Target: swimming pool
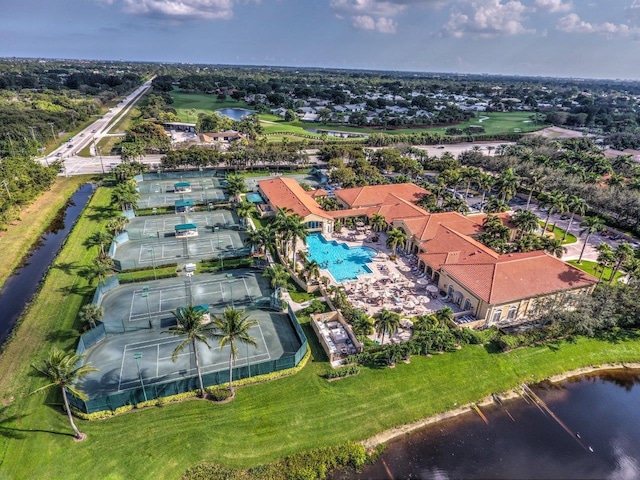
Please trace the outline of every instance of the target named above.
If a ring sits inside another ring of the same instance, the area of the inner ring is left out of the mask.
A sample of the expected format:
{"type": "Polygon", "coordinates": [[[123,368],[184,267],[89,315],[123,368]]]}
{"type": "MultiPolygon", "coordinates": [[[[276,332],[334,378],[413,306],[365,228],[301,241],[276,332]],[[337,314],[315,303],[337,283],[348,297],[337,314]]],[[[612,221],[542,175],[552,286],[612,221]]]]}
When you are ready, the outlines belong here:
{"type": "Polygon", "coordinates": [[[250,202],[255,203],[264,203],[264,201],[259,193],[247,193],[246,195],[246,199],[250,202]]]}
{"type": "Polygon", "coordinates": [[[335,241],[328,242],[320,233],[315,233],[307,235],[308,257],[309,260],[314,260],[319,263],[322,269],[327,269],[338,283],[347,280],[356,279],[358,275],[372,272],[370,268],[367,266],[378,253],[375,249],[368,247],[350,247],[343,243],[339,243],[335,241]]]}

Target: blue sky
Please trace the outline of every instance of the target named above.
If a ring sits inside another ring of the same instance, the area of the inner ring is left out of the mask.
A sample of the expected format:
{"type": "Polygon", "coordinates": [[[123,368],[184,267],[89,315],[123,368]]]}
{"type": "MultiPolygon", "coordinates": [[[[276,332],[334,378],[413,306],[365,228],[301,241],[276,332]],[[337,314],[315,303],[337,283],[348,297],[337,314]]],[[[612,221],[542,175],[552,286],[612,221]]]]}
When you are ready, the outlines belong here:
{"type": "Polygon", "coordinates": [[[640,0],[54,0],[0,0],[0,56],[76,58],[206,63],[309,66],[368,69],[482,73],[640,79],[640,0]]]}

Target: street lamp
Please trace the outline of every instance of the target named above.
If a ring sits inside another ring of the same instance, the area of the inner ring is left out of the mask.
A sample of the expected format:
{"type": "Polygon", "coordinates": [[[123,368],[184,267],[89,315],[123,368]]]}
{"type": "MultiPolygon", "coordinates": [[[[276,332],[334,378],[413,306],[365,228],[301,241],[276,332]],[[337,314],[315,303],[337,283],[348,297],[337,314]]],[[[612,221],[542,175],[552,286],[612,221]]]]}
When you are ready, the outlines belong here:
{"type": "Polygon", "coordinates": [[[148,299],[149,287],[144,285],[143,289],[143,293],[141,295],[146,301],[148,317],[149,324],[149,328],[152,329],[152,322],[150,312],[149,300],[148,299]]]}
{"type": "Polygon", "coordinates": [[[231,306],[232,310],[234,307],[233,286],[233,274],[229,273],[225,275],[229,281],[230,288],[231,306]]]}
{"type": "Polygon", "coordinates": [[[142,388],[145,401],[146,403],[148,400],[146,393],[146,390],[144,384],[143,379],[140,368],[139,361],[142,357],[142,353],[135,353],[133,357],[136,361],[138,373],[142,388]]]}
{"type": "Polygon", "coordinates": [[[155,257],[155,253],[153,245],[152,247],[146,250],[148,251],[146,252],[151,253],[152,259],[152,264],[154,275],[154,280],[157,280],[156,266],[155,257]]]}

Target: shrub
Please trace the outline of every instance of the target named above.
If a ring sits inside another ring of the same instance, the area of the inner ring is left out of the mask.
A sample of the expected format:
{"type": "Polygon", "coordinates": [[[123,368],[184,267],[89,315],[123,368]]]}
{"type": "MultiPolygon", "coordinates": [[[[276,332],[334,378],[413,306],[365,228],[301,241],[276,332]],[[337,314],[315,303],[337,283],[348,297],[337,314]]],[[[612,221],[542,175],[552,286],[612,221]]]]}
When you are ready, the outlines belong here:
{"type": "Polygon", "coordinates": [[[228,388],[213,387],[209,387],[205,389],[209,394],[213,400],[218,402],[226,400],[231,397],[231,392],[228,388]]]}
{"type": "Polygon", "coordinates": [[[343,378],[345,377],[359,374],[361,369],[358,365],[352,365],[329,370],[322,375],[325,379],[332,379],[343,378]]]}

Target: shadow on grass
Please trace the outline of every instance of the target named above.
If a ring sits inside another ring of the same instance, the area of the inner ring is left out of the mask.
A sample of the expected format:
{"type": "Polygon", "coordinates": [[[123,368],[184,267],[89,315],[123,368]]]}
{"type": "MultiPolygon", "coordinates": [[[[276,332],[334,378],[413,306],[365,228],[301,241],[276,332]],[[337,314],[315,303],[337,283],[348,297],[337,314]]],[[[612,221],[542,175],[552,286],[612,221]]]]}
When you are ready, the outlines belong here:
{"type": "Polygon", "coordinates": [[[53,265],[53,268],[57,269],[68,275],[69,275],[79,268],[77,265],[77,262],[58,262],[53,265]]]}
{"type": "Polygon", "coordinates": [[[93,221],[98,221],[110,218],[114,216],[116,211],[110,206],[93,206],[90,212],[85,215],[88,218],[93,221]]]}
{"type": "Polygon", "coordinates": [[[623,341],[637,340],[640,336],[637,330],[631,330],[616,328],[596,333],[595,338],[601,340],[616,344],[623,341]]]}
{"type": "Polygon", "coordinates": [[[44,338],[49,342],[65,342],[71,340],[75,340],[81,335],[78,331],[70,329],[65,330],[59,330],[48,332],[44,338]]]}

